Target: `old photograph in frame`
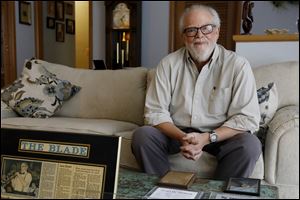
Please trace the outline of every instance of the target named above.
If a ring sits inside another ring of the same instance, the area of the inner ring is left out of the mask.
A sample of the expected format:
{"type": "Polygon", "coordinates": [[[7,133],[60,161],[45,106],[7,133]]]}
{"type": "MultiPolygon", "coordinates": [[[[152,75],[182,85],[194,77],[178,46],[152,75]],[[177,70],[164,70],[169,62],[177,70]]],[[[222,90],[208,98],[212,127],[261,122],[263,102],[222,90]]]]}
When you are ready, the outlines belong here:
{"type": "Polygon", "coordinates": [[[70,19],[66,19],[66,33],[71,34],[75,34],[75,20],[70,19]]]}
{"type": "Polygon", "coordinates": [[[230,178],[228,182],[227,186],[224,192],[231,193],[241,194],[259,196],[260,194],[260,184],[261,180],[260,179],[246,178],[230,178]]]}
{"type": "Polygon", "coordinates": [[[1,198],[22,198],[81,199],[87,198],[98,199],[115,198],[117,191],[121,141],[121,137],[100,135],[84,133],[75,133],[29,130],[1,128],[1,198]],[[18,180],[22,178],[23,186],[18,180]]]}
{"type": "Polygon", "coordinates": [[[65,13],[64,8],[64,1],[55,1],[55,8],[56,20],[63,21],[64,21],[65,18],[64,11],[65,13]]]}
{"type": "Polygon", "coordinates": [[[47,17],[47,28],[51,29],[55,29],[55,18],[51,17],[47,17]]]}
{"type": "Polygon", "coordinates": [[[56,41],[59,42],[64,42],[65,38],[65,33],[64,31],[65,25],[64,23],[56,22],[56,41]]]}
{"type": "Polygon", "coordinates": [[[74,17],[74,4],[72,3],[68,3],[70,2],[66,3],[65,1],[65,11],[66,15],[68,15],[72,17],[74,17]]]}
{"type": "Polygon", "coordinates": [[[20,1],[19,4],[19,23],[29,25],[31,25],[32,21],[31,10],[31,3],[29,2],[20,1]]]}
{"type": "Polygon", "coordinates": [[[55,18],[56,15],[55,14],[56,7],[55,6],[55,1],[47,1],[47,16],[50,17],[55,18]]]}

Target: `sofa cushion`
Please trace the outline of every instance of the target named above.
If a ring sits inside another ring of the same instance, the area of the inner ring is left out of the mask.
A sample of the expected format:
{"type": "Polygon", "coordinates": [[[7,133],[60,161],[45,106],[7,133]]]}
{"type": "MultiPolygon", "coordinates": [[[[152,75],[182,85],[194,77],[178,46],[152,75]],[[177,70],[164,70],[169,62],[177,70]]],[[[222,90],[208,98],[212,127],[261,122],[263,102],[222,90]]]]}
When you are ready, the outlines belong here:
{"type": "Polygon", "coordinates": [[[63,78],[69,80],[73,83],[81,86],[82,88],[78,94],[64,105],[62,109],[55,116],[68,117],[88,118],[95,119],[110,119],[135,123],[139,125],[143,125],[144,121],[143,115],[144,111],[144,105],[146,86],[147,69],[140,67],[128,69],[114,70],[96,70],[72,68],[67,66],[51,63],[44,61],[40,61],[50,72],[58,74],[63,78]]]}
{"type": "Polygon", "coordinates": [[[54,74],[49,72],[44,66],[35,60],[31,60],[26,62],[22,73],[19,79],[15,81],[1,93],[1,100],[4,102],[20,115],[26,117],[43,118],[52,116],[56,112],[61,108],[64,102],[68,100],[76,94],[80,89],[80,87],[72,84],[69,81],[60,79],[54,74]]]}
{"type": "Polygon", "coordinates": [[[134,170],[141,170],[131,150],[132,135],[134,131],[135,130],[130,130],[132,131],[128,131],[116,132],[114,135],[118,136],[122,136],[121,152],[120,159],[120,166],[126,168],[134,170]]]}
{"type": "Polygon", "coordinates": [[[103,135],[112,135],[116,132],[128,131],[134,129],[138,126],[132,123],[120,121],[103,119],[94,119],[74,118],[56,117],[52,117],[47,119],[33,118],[26,118],[16,117],[14,118],[7,118],[1,120],[1,127],[6,128],[28,129],[35,130],[41,130],[58,131],[76,133],[100,134],[103,135]]]}
{"type": "Polygon", "coordinates": [[[299,61],[291,61],[289,62],[275,63],[273,64],[265,65],[254,68],[253,71],[256,80],[256,84],[257,88],[261,88],[262,86],[266,86],[269,82],[274,82],[276,85],[278,93],[278,108],[281,108],[285,106],[292,105],[299,105],[299,61]]]}

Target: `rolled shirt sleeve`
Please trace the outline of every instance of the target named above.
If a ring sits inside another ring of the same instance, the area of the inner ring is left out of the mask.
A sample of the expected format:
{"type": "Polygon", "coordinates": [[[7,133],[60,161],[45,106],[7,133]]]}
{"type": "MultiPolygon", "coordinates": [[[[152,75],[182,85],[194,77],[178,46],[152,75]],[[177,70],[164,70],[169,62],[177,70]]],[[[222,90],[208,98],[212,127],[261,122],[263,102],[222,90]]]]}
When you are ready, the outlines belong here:
{"type": "Polygon", "coordinates": [[[249,131],[252,133],[258,130],[259,128],[260,114],[258,101],[257,94],[255,79],[250,65],[246,60],[241,68],[241,70],[236,74],[235,79],[233,83],[232,94],[232,100],[227,112],[228,120],[222,125],[227,127],[239,130],[244,130],[249,131]]]}
{"type": "Polygon", "coordinates": [[[146,96],[145,107],[145,124],[151,125],[154,126],[164,122],[169,122],[173,123],[173,121],[170,115],[169,108],[170,103],[171,99],[171,86],[169,77],[170,73],[168,69],[168,65],[170,65],[164,60],[162,60],[157,67],[156,72],[148,87],[146,96]]]}

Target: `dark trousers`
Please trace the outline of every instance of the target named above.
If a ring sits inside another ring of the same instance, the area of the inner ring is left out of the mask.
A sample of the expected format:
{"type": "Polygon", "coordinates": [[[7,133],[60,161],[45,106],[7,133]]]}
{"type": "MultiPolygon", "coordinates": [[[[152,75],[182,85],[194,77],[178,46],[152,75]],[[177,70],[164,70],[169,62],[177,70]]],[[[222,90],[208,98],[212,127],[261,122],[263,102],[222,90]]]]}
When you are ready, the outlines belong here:
{"type": "MultiPolygon", "coordinates": [[[[202,150],[211,154],[217,158],[218,164],[214,176],[215,179],[220,179],[225,180],[231,177],[249,177],[252,173],[259,157],[261,153],[261,144],[257,137],[250,133],[246,132],[238,134],[233,137],[223,141],[209,144],[204,146],[202,150]]],[[[180,152],[180,145],[179,141],[169,138],[157,129],[151,126],[142,126],[134,131],[132,141],[132,150],[140,167],[148,174],[155,174],[161,176],[165,174],[170,169],[170,165],[168,159],[168,155],[178,153],[180,152]]],[[[189,133],[197,130],[189,129],[183,129],[184,132],[189,133]]]]}

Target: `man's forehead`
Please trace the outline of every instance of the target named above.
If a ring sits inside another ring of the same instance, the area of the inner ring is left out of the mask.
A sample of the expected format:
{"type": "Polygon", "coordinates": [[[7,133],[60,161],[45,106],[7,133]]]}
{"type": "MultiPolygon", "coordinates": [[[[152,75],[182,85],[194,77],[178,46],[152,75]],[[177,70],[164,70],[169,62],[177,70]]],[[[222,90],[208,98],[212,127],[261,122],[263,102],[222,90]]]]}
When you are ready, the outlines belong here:
{"type": "Polygon", "coordinates": [[[207,11],[205,10],[194,10],[190,12],[185,16],[184,24],[187,25],[192,24],[196,24],[200,23],[200,25],[203,25],[208,23],[212,23],[213,16],[207,11]]]}
{"type": "Polygon", "coordinates": [[[214,17],[212,15],[208,10],[205,9],[201,9],[197,8],[199,9],[194,9],[187,13],[186,18],[193,17],[199,17],[206,18],[210,18],[214,17]]]}

